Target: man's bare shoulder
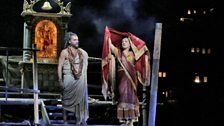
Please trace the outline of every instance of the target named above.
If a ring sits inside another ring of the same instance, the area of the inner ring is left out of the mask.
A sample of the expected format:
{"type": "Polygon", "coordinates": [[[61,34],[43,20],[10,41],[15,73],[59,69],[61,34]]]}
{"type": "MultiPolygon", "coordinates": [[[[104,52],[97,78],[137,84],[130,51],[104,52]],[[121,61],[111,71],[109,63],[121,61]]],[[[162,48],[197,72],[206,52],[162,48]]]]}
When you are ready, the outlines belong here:
{"type": "Polygon", "coordinates": [[[87,55],[89,54],[84,50],[85,49],[80,48],[78,49],[80,50],[87,55]]]}
{"type": "Polygon", "coordinates": [[[62,55],[66,56],[68,53],[67,49],[63,49],[61,52],[61,56],[62,55]]]}

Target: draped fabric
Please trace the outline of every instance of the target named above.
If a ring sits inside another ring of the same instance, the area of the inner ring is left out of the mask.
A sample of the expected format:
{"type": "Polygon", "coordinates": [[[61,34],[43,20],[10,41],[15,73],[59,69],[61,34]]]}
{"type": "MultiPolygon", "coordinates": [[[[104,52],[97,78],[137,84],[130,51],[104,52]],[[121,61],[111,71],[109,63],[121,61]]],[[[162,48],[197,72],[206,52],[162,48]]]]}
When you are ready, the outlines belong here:
{"type": "Polygon", "coordinates": [[[123,120],[129,120],[127,119],[137,120],[139,115],[139,100],[138,100],[136,87],[138,86],[136,72],[136,68],[134,65],[134,55],[130,55],[126,56],[123,54],[119,52],[120,53],[116,56],[121,59],[121,62],[123,66],[123,68],[120,64],[120,63],[117,63],[117,80],[116,78],[117,83],[116,87],[117,90],[114,91],[117,98],[118,105],[117,106],[117,115],[118,119],[123,120]],[[127,74],[124,69],[126,69],[130,77],[127,76],[127,74]],[[130,81],[131,78],[133,82],[130,81]]]}
{"type": "Polygon", "coordinates": [[[76,55],[72,58],[75,59],[71,62],[74,62],[71,64],[69,60],[69,55],[66,59],[63,64],[63,78],[64,88],[62,96],[62,102],[64,109],[75,113],[77,120],[75,120],[81,122],[82,120],[86,120],[85,121],[89,118],[88,107],[88,100],[87,81],[87,73],[88,59],[88,55],[85,51],[80,48],[79,47],[79,51],[83,54],[81,55],[76,55]],[[81,67],[82,71],[79,77],[74,76],[72,69],[72,67],[75,67],[75,69],[79,69],[81,67]]]}
{"type": "Polygon", "coordinates": [[[131,46],[131,48],[134,53],[135,64],[137,75],[138,80],[141,84],[145,86],[149,86],[150,82],[150,70],[151,72],[150,65],[150,52],[147,47],[144,41],[139,38],[131,33],[129,32],[121,32],[106,26],[104,36],[104,41],[102,55],[102,78],[101,76],[102,82],[102,95],[103,93],[105,100],[109,96],[115,97],[113,92],[113,88],[115,84],[115,73],[113,73],[115,68],[115,64],[113,60],[114,58],[111,54],[111,52],[109,48],[109,44],[108,42],[109,38],[110,38],[113,45],[119,49],[121,48],[121,44],[122,38],[127,37],[129,38],[131,46]]]}
{"type": "Polygon", "coordinates": [[[137,94],[137,88],[139,83],[145,86],[149,86],[150,76],[150,60],[149,51],[145,44],[145,42],[134,35],[128,32],[120,32],[106,26],[105,30],[103,50],[102,57],[102,92],[106,100],[108,96],[112,98],[113,103],[117,104],[117,117],[120,121],[124,120],[128,120],[137,121],[139,115],[139,102],[137,94]],[[124,37],[128,37],[130,42],[132,53],[128,55],[123,54],[121,48],[121,42],[124,37]],[[115,50],[110,50],[108,40],[111,39],[111,43],[115,46],[115,50]]]}
{"type": "Polygon", "coordinates": [[[83,63],[83,56],[81,51],[79,50],[81,49],[78,49],[76,54],[73,53],[71,48],[73,47],[70,46],[66,49],[68,49],[68,59],[70,63],[72,72],[74,77],[76,78],[74,79],[79,79],[82,73],[83,63]],[[76,68],[76,64],[74,62],[74,56],[75,58],[78,54],[79,60],[80,61],[76,63],[80,64],[78,66],[78,68],[76,68]]]}

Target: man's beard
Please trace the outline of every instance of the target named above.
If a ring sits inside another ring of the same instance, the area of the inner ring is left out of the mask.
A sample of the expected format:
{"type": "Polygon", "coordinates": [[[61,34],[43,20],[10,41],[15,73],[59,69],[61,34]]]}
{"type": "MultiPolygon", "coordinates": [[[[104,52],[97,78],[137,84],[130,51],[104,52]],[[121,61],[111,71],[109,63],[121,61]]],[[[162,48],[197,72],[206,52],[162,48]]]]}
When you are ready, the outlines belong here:
{"type": "Polygon", "coordinates": [[[71,46],[77,49],[79,46],[79,44],[71,44],[71,46]]]}

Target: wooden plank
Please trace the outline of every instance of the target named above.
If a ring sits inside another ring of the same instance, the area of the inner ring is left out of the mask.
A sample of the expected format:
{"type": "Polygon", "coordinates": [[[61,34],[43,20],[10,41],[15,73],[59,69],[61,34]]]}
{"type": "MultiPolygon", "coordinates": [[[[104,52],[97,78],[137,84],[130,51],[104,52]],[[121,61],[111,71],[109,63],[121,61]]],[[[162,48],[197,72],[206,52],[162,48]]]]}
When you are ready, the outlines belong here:
{"type": "Polygon", "coordinates": [[[154,46],[153,58],[152,67],[152,76],[151,83],[150,98],[149,113],[148,126],[155,126],[156,111],[157,101],[158,84],[158,76],[159,70],[160,54],[161,43],[162,27],[162,23],[156,23],[155,35],[154,46]]]}
{"type": "MultiPolygon", "coordinates": [[[[0,105],[23,105],[30,104],[34,104],[34,101],[32,97],[32,99],[28,98],[7,98],[7,100],[4,98],[0,98],[0,105]]],[[[37,103],[40,104],[40,101],[37,103]]]]}

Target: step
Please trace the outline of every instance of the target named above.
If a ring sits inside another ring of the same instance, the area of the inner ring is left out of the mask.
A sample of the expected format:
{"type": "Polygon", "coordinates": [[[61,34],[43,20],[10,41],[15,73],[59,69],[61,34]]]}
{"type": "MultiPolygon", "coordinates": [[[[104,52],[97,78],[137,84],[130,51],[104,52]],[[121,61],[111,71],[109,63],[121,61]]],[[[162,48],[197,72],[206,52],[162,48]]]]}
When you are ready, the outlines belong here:
{"type": "Polygon", "coordinates": [[[22,123],[8,122],[1,122],[0,125],[3,126],[31,126],[31,124],[27,123],[22,123]]]}
{"type": "Polygon", "coordinates": [[[61,110],[63,110],[63,107],[61,106],[57,106],[45,105],[45,107],[47,110],[48,111],[61,110]]]}
{"type": "Polygon", "coordinates": [[[4,83],[5,82],[3,78],[0,78],[0,83],[4,83]]]}
{"type": "Polygon", "coordinates": [[[62,104],[62,102],[60,98],[58,99],[50,99],[45,101],[44,103],[47,107],[48,105],[51,106],[57,106],[62,104]]]}
{"type": "Polygon", "coordinates": [[[64,124],[64,120],[50,120],[51,124],[49,125],[56,124],[61,125],[62,124],[67,125],[67,126],[71,124],[71,125],[76,123],[76,121],[74,120],[68,120],[68,124],[64,124]]]}
{"type": "Polygon", "coordinates": [[[50,120],[50,123],[53,124],[64,124],[64,120],[50,120]]]}
{"type": "MultiPolygon", "coordinates": [[[[50,112],[48,113],[49,117],[63,117],[63,113],[57,112],[50,112]]],[[[67,113],[67,117],[70,117],[71,115],[71,117],[75,115],[73,114],[75,113],[69,112],[67,113]]]]}

